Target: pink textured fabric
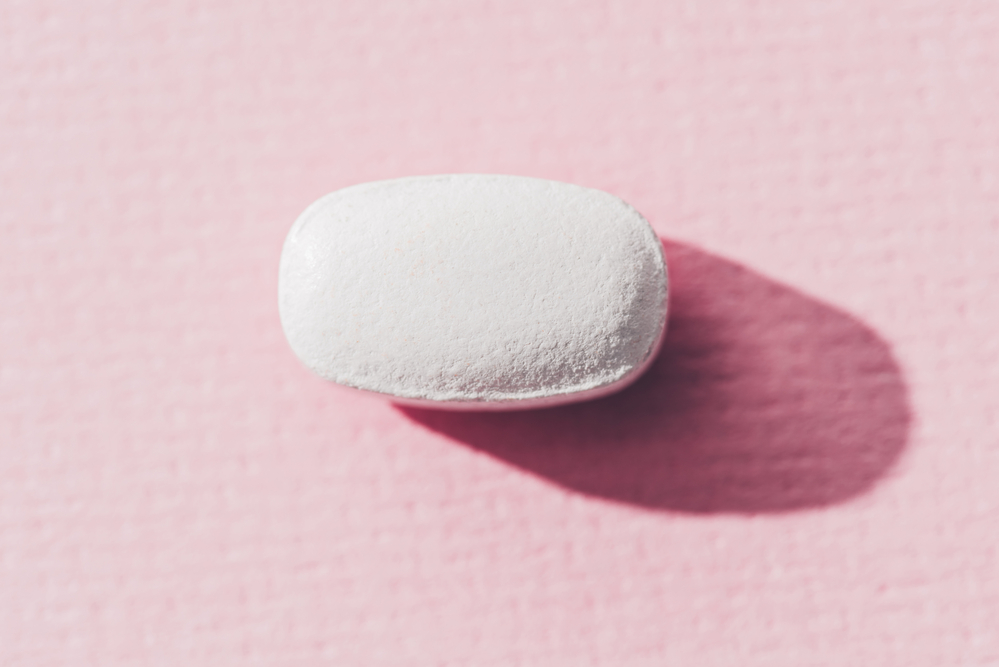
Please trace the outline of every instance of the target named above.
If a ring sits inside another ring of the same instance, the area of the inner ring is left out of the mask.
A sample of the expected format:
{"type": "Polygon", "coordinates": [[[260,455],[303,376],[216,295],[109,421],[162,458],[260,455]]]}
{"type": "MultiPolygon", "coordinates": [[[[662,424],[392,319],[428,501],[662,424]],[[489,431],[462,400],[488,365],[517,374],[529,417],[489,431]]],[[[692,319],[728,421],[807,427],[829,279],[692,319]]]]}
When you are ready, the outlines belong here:
{"type": "Polygon", "coordinates": [[[10,666],[127,665],[985,665],[999,665],[999,43],[999,5],[993,2],[523,2],[159,2],[11,0],[0,4],[0,659],[10,666]],[[447,415],[402,409],[325,384],[300,367],[281,335],[276,308],[277,260],[289,225],[307,204],[328,191],[367,180],[446,172],[511,173],[566,181],[610,191],[637,206],[665,239],[675,278],[675,316],[663,354],[648,376],[624,394],[594,403],[519,415],[447,415]]]}

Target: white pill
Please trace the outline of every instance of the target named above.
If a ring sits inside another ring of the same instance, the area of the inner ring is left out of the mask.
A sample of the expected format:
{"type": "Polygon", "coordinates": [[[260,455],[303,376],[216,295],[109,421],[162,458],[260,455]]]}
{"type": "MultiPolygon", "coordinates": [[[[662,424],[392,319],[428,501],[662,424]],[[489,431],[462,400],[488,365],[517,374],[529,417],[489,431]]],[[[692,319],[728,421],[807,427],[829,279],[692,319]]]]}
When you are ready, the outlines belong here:
{"type": "Polygon", "coordinates": [[[443,175],[374,182],[338,190],[316,201],[295,221],[282,250],[279,280],[279,307],[282,326],[293,351],[309,369],[329,381],[389,396],[394,402],[452,409],[515,409],[553,405],[592,398],[621,389],[639,376],[654,358],[664,334],[667,312],[667,273],[661,244],[646,220],[623,200],[601,191],[535,178],[489,175],[443,175]]]}

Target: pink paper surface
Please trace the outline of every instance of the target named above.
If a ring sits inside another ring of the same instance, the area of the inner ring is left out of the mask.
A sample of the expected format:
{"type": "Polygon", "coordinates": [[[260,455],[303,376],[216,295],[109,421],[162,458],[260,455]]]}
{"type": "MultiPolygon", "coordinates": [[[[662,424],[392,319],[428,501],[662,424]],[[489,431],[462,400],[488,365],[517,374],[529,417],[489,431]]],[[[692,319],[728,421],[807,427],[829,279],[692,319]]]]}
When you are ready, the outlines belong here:
{"type": "Polygon", "coordinates": [[[999,665],[999,4],[992,2],[515,2],[3,2],[0,20],[0,665],[98,665],[999,665]],[[567,181],[612,192],[640,209],[664,239],[674,278],[674,313],[664,353],[645,379],[621,395],[589,404],[515,415],[449,415],[395,407],[312,378],[288,350],[276,313],[277,262],[285,234],[300,210],[325,192],[368,180],[449,172],[509,173],[567,181]]]}

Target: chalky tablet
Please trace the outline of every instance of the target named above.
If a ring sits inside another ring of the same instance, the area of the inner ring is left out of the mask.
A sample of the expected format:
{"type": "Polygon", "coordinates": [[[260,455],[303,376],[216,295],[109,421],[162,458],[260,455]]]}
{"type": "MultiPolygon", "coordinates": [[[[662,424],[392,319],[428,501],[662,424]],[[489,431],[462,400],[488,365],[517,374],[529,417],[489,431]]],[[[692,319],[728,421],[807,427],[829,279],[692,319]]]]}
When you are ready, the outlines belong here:
{"type": "Polygon", "coordinates": [[[501,410],[542,407],[593,398],[619,390],[637,378],[652,361],[663,339],[667,316],[667,271],[661,243],[646,220],[625,201],[599,190],[534,178],[494,175],[440,175],[366,183],[333,192],[310,205],[294,223],[283,247],[279,276],[279,307],[282,326],[293,351],[311,371],[332,382],[384,395],[398,403],[446,409],[501,410]]]}

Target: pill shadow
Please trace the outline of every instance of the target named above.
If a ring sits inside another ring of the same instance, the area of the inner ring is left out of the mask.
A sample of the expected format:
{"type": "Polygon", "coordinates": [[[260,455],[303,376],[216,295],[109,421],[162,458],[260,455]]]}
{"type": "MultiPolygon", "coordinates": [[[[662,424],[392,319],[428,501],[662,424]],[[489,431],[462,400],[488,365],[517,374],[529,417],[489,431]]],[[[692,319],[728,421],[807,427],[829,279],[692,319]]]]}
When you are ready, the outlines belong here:
{"type": "Polygon", "coordinates": [[[594,401],[550,409],[508,413],[454,413],[399,407],[410,419],[461,443],[575,492],[653,509],[698,513],[750,513],[790,511],[836,504],[866,491],[894,465],[905,446],[911,418],[905,382],[888,345],[874,331],[850,315],[730,261],[682,244],[664,242],[670,266],[671,309],[667,339],[656,362],[638,382],[616,395],[594,401]]]}

